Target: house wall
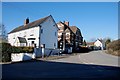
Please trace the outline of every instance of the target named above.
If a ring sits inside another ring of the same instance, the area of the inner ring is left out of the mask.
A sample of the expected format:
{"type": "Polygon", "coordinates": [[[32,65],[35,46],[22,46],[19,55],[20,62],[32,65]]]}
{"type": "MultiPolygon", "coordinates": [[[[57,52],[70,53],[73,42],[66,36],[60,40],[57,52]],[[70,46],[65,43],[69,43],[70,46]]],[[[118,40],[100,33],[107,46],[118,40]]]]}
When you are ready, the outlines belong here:
{"type": "Polygon", "coordinates": [[[58,44],[58,34],[57,33],[58,29],[55,22],[54,21],[52,17],[49,17],[47,20],[40,24],[41,26],[41,31],[39,26],[38,26],[28,29],[12,33],[8,34],[8,42],[13,46],[19,46],[24,44],[20,44],[19,41],[18,39],[17,41],[17,37],[24,37],[27,41],[27,46],[33,46],[32,43],[32,41],[34,41],[34,42],[38,48],[39,46],[39,41],[41,45],[42,44],[45,44],[45,48],[49,48],[52,49],[57,48],[58,44]],[[35,40],[30,40],[28,39],[33,39],[34,37],[35,40]]]}
{"type": "Polygon", "coordinates": [[[55,23],[51,17],[49,17],[45,22],[41,24],[42,28],[41,26],[42,31],[41,34],[41,39],[40,37],[41,41],[41,44],[45,44],[45,48],[53,48],[51,49],[57,48],[58,44],[58,34],[57,33],[58,29],[55,23]]]}
{"type": "Polygon", "coordinates": [[[101,47],[102,50],[105,49],[105,43],[98,40],[93,44],[97,47],[101,47]]]}
{"type": "Polygon", "coordinates": [[[80,31],[79,28],[76,32],[76,36],[75,40],[76,40],[78,46],[82,45],[83,39],[80,31]]]}
{"type": "Polygon", "coordinates": [[[70,32],[66,32],[66,40],[70,43],[71,43],[70,40],[70,32]]]}
{"type": "Polygon", "coordinates": [[[38,46],[39,40],[39,27],[36,27],[32,28],[20,31],[8,34],[8,42],[13,46],[20,46],[19,39],[18,41],[17,37],[24,37],[27,41],[27,46],[32,46],[32,41],[35,41],[33,42],[37,45],[35,46],[38,46]],[[30,38],[35,38],[35,40],[29,40],[27,39],[30,38]]]}
{"type": "Polygon", "coordinates": [[[103,47],[102,43],[98,40],[93,44],[97,47],[103,47]]]}
{"type": "Polygon", "coordinates": [[[57,24],[57,25],[60,30],[58,32],[58,40],[59,42],[62,38],[61,39],[63,31],[64,27],[65,26],[60,23],[57,24]]]}

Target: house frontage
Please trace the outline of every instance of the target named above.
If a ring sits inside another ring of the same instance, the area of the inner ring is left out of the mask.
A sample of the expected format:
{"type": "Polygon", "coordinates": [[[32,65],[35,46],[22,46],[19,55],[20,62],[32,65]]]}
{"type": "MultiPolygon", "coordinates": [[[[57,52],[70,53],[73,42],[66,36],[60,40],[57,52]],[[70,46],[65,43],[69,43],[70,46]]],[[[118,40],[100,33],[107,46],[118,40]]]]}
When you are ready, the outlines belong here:
{"type": "Polygon", "coordinates": [[[28,18],[27,18],[24,23],[25,24],[14,29],[10,32],[8,34],[8,42],[13,46],[30,46],[39,48],[42,46],[40,45],[45,45],[45,49],[46,48],[54,49],[57,48],[58,44],[58,38],[57,31],[58,33],[58,28],[52,16],[50,15],[48,16],[35,21],[31,22],[30,23],[28,18]]]}
{"type": "Polygon", "coordinates": [[[74,43],[75,47],[78,47],[82,45],[83,43],[83,38],[81,32],[79,28],[75,26],[70,26],[70,28],[73,32],[75,35],[74,39],[74,43]]]}
{"type": "Polygon", "coordinates": [[[72,49],[76,49],[77,48],[82,44],[83,38],[81,34],[81,33],[80,29],[75,26],[69,26],[69,22],[68,22],[64,21],[66,22],[61,22],[57,23],[59,29],[58,34],[58,48],[59,48],[64,50],[69,48],[72,47],[72,49]]]}

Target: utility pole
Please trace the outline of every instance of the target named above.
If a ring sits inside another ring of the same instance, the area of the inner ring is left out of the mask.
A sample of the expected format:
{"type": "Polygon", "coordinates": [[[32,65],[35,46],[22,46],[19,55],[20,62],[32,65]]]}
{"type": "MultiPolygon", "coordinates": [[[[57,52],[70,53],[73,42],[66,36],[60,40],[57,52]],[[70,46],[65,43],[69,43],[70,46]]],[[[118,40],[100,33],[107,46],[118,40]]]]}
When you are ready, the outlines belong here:
{"type": "Polygon", "coordinates": [[[65,43],[66,35],[65,31],[65,27],[64,25],[63,32],[63,52],[65,49],[65,43]]]}
{"type": "Polygon", "coordinates": [[[41,46],[41,39],[40,41],[41,37],[41,25],[38,25],[40,30],[38,31],[40,31],[39,34],[39,43],[38,48],[42,47],[41,46]]]}
{"type": "Polygon", "coordinates": [[[63,50],[65,50],[65,32],[63,32],[63,50]]]}

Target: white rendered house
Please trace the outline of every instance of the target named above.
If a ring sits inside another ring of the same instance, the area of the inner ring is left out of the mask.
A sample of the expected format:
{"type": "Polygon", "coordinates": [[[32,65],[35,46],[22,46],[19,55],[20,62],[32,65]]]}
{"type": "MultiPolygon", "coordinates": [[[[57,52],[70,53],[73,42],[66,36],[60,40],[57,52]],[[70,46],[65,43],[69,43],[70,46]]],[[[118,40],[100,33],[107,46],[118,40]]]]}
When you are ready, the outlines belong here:
{"type": "Polygon", "coordinates": [[[95,43],[94,41],[94,46],[96,47],[100,47],[101,49],[102,50],[103,50],[105,46],[103,42],[102,41],[102,40],[97,39],[95,43]]]}
{"type": "Polygon", "coordinates": [[[24,25],[18,27],[12,30],[12,31],[8,33],[8,42],[13,46],[35,46],[39,48],[40,46],[41,48],[41,45],[45,44],[45,48],[53,49],[57,48],[58,44],[58,39],[57,41],[58,37],[57,32],[58,32],[58,28],[52,16],[51,15],[46,17],[45,17],[38,20],[34,21],[30,23],[29,24],[29,20],[28,17],[25,21],[24,25]]]}

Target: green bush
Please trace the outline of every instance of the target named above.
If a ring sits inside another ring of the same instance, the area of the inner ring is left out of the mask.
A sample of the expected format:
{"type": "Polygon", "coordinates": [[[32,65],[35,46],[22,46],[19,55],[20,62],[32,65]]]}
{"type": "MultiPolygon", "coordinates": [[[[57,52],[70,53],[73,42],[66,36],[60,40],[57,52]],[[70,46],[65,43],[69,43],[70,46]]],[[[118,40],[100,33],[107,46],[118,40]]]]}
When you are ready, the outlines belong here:
{"type": "Polygon", "coordinates": [[[22,48],[18,47],[12,46],[12,53],[20,53],[22,50],[22,48]]]}
{"type": "Polygon", "coordinates": [[[11,57],[12,47],[9,43],[0,43],[0,62],[7,62],[11,61],[11,57]]]}
{"type": "Polygon", "coordinates": [[[11,61],[11,53],[19,53],[17,54],[22,53],[33,53],[34,49],[33,47],[18,47],[12,46],[8,43],[0,43],[0,62],[7,62],[11,61]]]}

